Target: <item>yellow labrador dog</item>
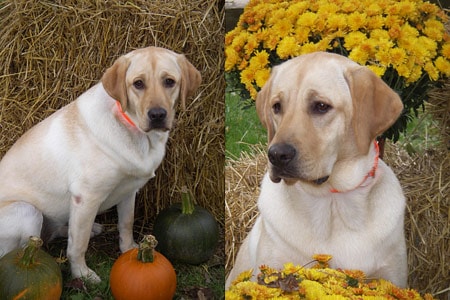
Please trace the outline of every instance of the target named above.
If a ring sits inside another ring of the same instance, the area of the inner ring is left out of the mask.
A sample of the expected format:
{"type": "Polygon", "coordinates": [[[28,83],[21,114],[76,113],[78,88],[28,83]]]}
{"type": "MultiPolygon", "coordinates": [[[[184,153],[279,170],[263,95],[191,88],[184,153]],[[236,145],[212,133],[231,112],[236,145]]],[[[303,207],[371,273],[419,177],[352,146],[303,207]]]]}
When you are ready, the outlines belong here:
{"type": "Polygon", "coordinates": [[[292,59],[274,68],[270,78],[257,96],[256,104],[258,115],[268,132],[269,144],[268,148],[269,170],[263,180],[258,205],[260,213],[254,226],[240,248],[233,268],[228,277],[227,286],[242,271],[252,269],[256,273],[260,265],[264,264],[281,269],[284,263],[291,262],[302,265],[311,261],[313,254],[332,254],[331,268],[362,269],[368,276],[385,278],[402,287],[407,285],[406,250],[403,225],[405,201],[400,184],[393,172],[384,162],[378,159],[378,149],[375,138],[392,125],[402,111],[403,106],[399,96],[371,71],[342,56],[328,53],[317,52],[292,59]]]}
{"type": "Polygon", "coordinates": [[[0,256],[25,243],[30,235],[45,235],[51,238],[62,235],[68,235],[67,255],[71,264],[71,269],[73,277],[84,277],[97,283],[101,279],[86,265],[85,256],[91,232],[98,233],[102,228],[93,222],[97,214],[115,205],[118,210],[118,227],[120,234],[120,250],[125,251],[136,246],[132,233],[136,192],[154,175],[165,154],[165,146],[174,120],[176,104],[179,98],[184,106],[186,98],[193,94],[201,83],[200,73],[184,56],[162,48],[150,47],[133,51],[117,59],[104,74],[100,82],[81,95],[78,99],[58,111],[28,131],[13,145],[0,162],[0,256]]]}

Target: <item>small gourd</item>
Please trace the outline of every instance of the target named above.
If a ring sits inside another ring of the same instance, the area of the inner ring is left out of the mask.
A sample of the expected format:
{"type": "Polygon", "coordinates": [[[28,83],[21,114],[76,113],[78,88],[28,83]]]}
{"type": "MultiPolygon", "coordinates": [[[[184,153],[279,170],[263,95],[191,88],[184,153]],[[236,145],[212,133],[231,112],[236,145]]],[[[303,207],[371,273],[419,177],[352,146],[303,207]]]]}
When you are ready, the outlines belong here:
{"type": "Polygon", "coordinates": [[[170,262],[160,253],[154,250],[157,242],[154,236],[150,235],[146,235],[140,243],[138,248],[131,249],[121,255],[113,264],[110,274],[110,286],[112,294],[116,300],[128,300],[132,299],[149,300],[162,300],[173,299],[175,292],[177,283],[175,270],[170,262]]]}
{"type": "Polygon", "coordinates": [[[183,186],[182,193],[182,203],[176,203],[160,212],[154,223],[153,232],[159,243],[157,250],[164,254],[169,260],[174,261],[197,265],[205,262],[212,257],[216,249],[219,238],[219,228],[216,220],[207,210],[200,206],[194,204],[190,194],[187,188],[183,186]]]}
{"type": "Polygon", "coordinates": [[[62,275],[59,266],[54,258],[41,249],[43,242],[39,237],[32,236],[25,247],[11,251],[0,259],[0,299],[28,299],[33,300],[37,299],[44,300],[59,300],[62,292],[62,275]]]}

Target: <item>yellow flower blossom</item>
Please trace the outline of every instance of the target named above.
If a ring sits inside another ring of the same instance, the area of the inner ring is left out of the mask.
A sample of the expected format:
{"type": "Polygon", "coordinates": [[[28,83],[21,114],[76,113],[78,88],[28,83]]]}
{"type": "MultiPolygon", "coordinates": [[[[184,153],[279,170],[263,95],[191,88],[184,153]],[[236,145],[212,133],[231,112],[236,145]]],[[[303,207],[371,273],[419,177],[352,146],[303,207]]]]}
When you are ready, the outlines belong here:
{"type": "Polygon", "coordinates": [[[314,26],[318,16],[315,13],[311,12],[306,12],[299,16],[299,17],[297,21],[297,25],[300,26],[305,27],[314,28],[314,26]]]}
{"type": "Polygon", "coordinates": [[[365,10],[367,15],[371,17],[374,16],[380,16],[378,15],[382,14],[382,9],[376,2],[372,2],[365,10]]]}
{"type": "Polygon", "coordinates": [[[431,39],[435,41],[441,41],[443,37],[443,35],[445,31],[444,24],[437,20],[431,19],[424,22],[425,28],[422,30],[425,35],[431,39]]]}
{"type": "Polygon", "coordinates": [[[407,58],[407,55],[406,51],[402,48],[391,48],[389,51],[391,62],[394,66],[398,66],[404,63],[407,58]]]}
{"type": "Polygon", "coordinates": [[[270,76],[270,69],[262,69],[257,71],[256,70],[255,79],[256,85],[260,88],[262,88],[269,78],[270,76]]]}
{"type": "Polygon", "coordinates": [[[448,59],[450,59],[450,43],[443,45],[441,51],[442,56],[448,59]]]}
{"type": "Polygon", "coordinates": [[[293,25],[289,19],[287,18],[286,18],[279,20],[273,27],[273,29],[278,36],[282,38],[288,36],[293,30],[293,25]]]}
{"type": "Polygon", "coordinates": [[[432,62],[427,62],[424,67],[424,69],[428,74],[431,80],[434,81],[438,80],[439,76],[439,71],[434,65],[432,62]]]}
{"type": "Polygon", "coordinates": [[[382,77],[385,73],[386,71],[386,67],[381,66],[377,65],[368,65],[367,67],[375,73],[378,77],[382,77]]]}
{"type": "Polygon", "coordinates": [[[352,31],[355,31],[364,28],[366,24],[367,18],[365,17],[367,17],[365,13],[353,12],[355,13],[350,14],[347,19],[348,25],[352,31]]]}
{"type": "Polygon", "coordinates": [[[384,22],[384,17],[381,15],[376,15],[371,17],[367,20],[367,24],[366,25],[369,30],[381,29],[384,25],[385,21],[384,22]]]}
{"type": "Polygon", "coordinates": [[[440,56],[435,61],[436,68],[442,73],[446,75],[444,76],[450,77],[450,61],[440,56]]]}
{"type": "Polygon", "coordinates": [[[300,47],[295,38],[291,36],[289,36],[284,38],[280,41],[276,50],[276,52],[281,59],[285,59],[296,56],[300,54],[300,47]]]}
{"type": "Polygon", "coordinates": [[[232,48],[226,48],[225,51],[225,58],[226,56],[225,65],[225,71],[231,71],[236,64],[240,61],[240,57],[238,52],[237,52],[232,48]]]}
{"type": "Polygon", "coordinates": [[[253,68],[258,69],[262,69],[266,67],[269,63],[269,54],[264,50],[260,51],[255,52],[254,56],[250,59],[250,66],[253,68]]]}
{"type": "Polygon", "coordinates": [[[336,30],[343,29],[347,27],[347,16],[344,14],[333,14],[329,16],[327,20],[327,24],[328,28],[332,30],[336,30]]]}
{"type": "Polygon", "coordinates": [[[350,32],[344,39],[344,46],[348,49],[350,50],[357,46],[358,46],[364,41],[367,39],[367,36],[363,33],[359,31],[353,31],[355,32],[350,32]]]}
{"type": "Polygon", "coordinates": [[[354,61],[362,65],[365,65],[370,55],[359,46],[358,46],[354,48],[353,48],[348,57],[354,61]]]}

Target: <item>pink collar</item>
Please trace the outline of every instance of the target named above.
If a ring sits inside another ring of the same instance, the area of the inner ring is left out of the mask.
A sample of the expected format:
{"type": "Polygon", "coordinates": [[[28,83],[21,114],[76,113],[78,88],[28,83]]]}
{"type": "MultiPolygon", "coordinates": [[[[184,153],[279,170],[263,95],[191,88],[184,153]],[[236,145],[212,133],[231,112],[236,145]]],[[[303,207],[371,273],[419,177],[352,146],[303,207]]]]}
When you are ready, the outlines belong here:
{"type": "Polygon", "coordinates": [[[332,193],[340,193],[349,192],[354,190],[360,187],[365,183],[368,178],[372,178],[375,177],[375,174],[378,167],[379,155],[379,146],[377,142],[378,141],[374,141],[374,145],[376,153],[374,160],[374,162],[372,168],[369,172],[363,179],[360,184],[355,187],[355,188],[345,191],[340,191],[334,188],[331,188],[330,191],[332,193]]]}
{"type": "Polygon", "coordinates": [[[136,128],[136,126],[134,122],[131,119],[122,109],[122,107],[119,101],[116,101],[116,105],[119,113],[119,118],[123,124],[124,123],[126,125],[131,125],[131,127],[136,128]]]}

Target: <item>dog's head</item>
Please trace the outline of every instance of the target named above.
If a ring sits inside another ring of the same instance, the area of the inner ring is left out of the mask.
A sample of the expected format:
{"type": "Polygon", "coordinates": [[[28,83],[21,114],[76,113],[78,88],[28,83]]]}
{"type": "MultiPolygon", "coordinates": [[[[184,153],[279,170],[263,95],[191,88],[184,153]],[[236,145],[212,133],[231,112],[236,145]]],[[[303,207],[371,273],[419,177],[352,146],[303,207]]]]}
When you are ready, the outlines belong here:
{"type": "Polygon", "coordinates": [[[106,92],[114,99],[120,101],[123,111],[127,112],[133,119],[137,120],[137,125],[142,131],[147,132],[154,129],[163,130],[170,130],[175,116],[175,107],[177,100],[181,100],[182,107],[184,108],[186,99],[196,91],[201,82],[201,76],[198,70],[182,55],[163,48],[153,47],[148,47],[133,51],[117,59],[111,67],[106,70],[101,81],[106,92]]]}
{"type": "Polygon", "coordinates": [[[273,68],[270,78],[257,96],[256,105],[258,116],[268,132],[269,147],[270,175],[272,181],[278,182],[282,179],[291,184],[299,180],[318,185],[325,182],[331,177],[338,162],[348,161],[368,154],[370,146],[374,139],[393,124],[401,112],[403,105],[398,95],[369,69],[361,66],[340,55],[322,52],[299,56],[273,68]]]}

